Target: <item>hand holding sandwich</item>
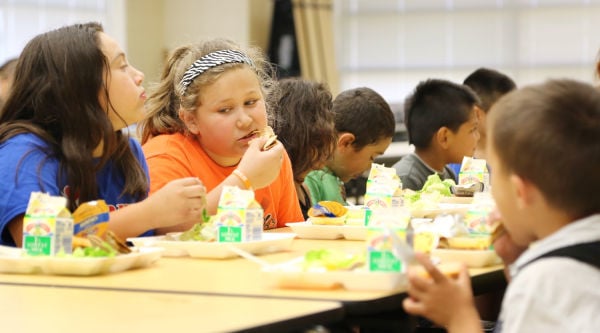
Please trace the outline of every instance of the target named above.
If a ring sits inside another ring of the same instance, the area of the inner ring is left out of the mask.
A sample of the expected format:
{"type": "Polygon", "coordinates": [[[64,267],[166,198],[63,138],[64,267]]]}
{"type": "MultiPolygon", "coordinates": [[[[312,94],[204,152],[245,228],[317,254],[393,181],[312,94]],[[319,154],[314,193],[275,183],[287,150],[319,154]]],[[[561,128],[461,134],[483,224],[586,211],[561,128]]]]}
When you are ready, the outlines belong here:
{"type": "Polygon", "coordinates": [[[284,151],[283,145],[276,140],[276,136],[272,134],[263,135],[251,141],[248,148],[239,163],[237,168],[247,179],[253,189],[259,189],[267,186],[273,182],[278,176],[281,168],[284,151]]]}

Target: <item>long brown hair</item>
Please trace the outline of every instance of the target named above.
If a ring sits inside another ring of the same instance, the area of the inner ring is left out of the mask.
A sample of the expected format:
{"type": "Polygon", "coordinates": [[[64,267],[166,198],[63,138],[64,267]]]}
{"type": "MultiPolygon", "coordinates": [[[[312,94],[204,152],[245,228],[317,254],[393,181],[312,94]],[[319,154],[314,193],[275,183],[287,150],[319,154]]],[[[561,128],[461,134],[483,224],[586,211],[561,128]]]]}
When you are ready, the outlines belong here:
{"type": "Polygon", "coordinates": [[[301,183],[303,179],[302,175],[321,166],[317,164],[323,164],[330,158],[334,151],[337,137],[335,132],[334,115],[332,108],[332,95],[328,87],[324,84],[297,78],[290,78],[279,81],[279,94],[272,96],[273,100],[269,104],[273,106],[273,116],[269,123],[288,152],[291,161],[295,181],[301,183]]]}
{"type": "Polygon", "coordinates": [[[122,194],[130,194],[140,199],[146,196],[148,188],[147,176],[130,149],[128,137],[113,128],[108,116],[109,110],[102,107],[99,101],[99,94],[104,94],[110,104],[105,78],[108,73],[109,63],[101,49],[99,33],[104,30],[99,23],[87,23],[67,26],[38,35],[27,44],[21,54],[16,68],[12,94],[7,101],[0,119],[0,143],[22,133],[32,133],[43,139],[48,145],[48,158],[58,160],[60,167],[57,182],[59,186],[69,185],[71,190],[67,193],[70,210],[75,209],[78,203],[98,199],[97,172],[108,163],[113,163],[125,181],[122,194]],[[93,152],[101,143],[104,149],[99,157],[94,157],[93,152]]]}

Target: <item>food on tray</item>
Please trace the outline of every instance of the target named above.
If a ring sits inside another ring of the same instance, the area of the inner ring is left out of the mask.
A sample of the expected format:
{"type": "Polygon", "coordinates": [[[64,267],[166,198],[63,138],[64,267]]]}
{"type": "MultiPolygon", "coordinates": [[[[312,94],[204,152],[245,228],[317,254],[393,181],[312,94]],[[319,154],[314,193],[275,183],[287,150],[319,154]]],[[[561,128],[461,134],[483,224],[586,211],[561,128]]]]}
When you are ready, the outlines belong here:
{"type": "Polygon", "coordinates": [[[450,187],[451,191],[455,196],[462,197],[473,197],[476,192],[482,192],[484,189],[484,184],[481,182],[470,182],[472,183],[467,183],[459,185],[454,185],[450,187]]]}
{"type": "Polygon", "coordinates": [[[337,250],[327,249],[320,249],[318,250],[311,250],[306,253],[304,257],[303,266],[304,270],[323,270],[327,271],[344,270],[350,270],[363,265],[365,262],[365,258],[364,253],[349,253],[337,250]]]}
{"type": "Polygon", "coordinates": [[[312,207],[308,210],[309,220],[312,224],[316,224],[339,225],[345,225],[345,220],[346,214],[348,209],[340,203],[333,201],[321,201],[312,207]]]}
{"type": "Polygon", "coordinates": [[[216,226],[212,223],[208,222],[202,223],[196,223],[193,227],[188,230],[184,232],[175,240],[184,241],[200,241],[213,242],[216,240],[217,232],[216,226]]]}
{"type": "Polygon", "coordinates": [[[121,254],[127,254],[132,252],[125,242],[109,230],[106,233],[104,237],[100,237],[95,235],[87,235],[87,237],[78,236],[74,236],[73,243],[73,250],[72,255],[75,257],[112,257],[121,254]]]}
{"type": "Polygon", "coordinates": [[[436,208],[438,203],[441,199],[443,197],[452,195],[450,188],[456,185],[454,181],[450,179],[442,180],[436,172],[428,177],[426,182],[420,191],[415,191],[408,189],[404,190],[404,194],[403,197],[405,205],[409,205],[413,208],[423,209],[432,208],[436,208]]]}
{"type": "Polygon", "coordinates": [[[491,239],[490,235],[469,235],[465,236],[458,236],[440,239],[440,243],[439,248],[459,249],[468,250],[485,250],[490,248],[491,244],[491,239]]]}

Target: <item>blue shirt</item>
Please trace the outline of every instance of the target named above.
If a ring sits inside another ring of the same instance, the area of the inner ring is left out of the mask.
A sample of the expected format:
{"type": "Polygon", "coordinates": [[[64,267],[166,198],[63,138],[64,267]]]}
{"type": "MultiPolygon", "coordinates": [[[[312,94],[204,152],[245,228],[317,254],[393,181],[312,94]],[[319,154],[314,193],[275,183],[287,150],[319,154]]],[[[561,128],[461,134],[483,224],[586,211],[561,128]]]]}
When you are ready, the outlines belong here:
{"type": "MultiPolygon", "coordinates": [[[[29,200],[31,192],[44,192],[54,196],[64,195],[65,191],[68,191],[68,184],[58,184],[59,161],[49,155],[50,149],[45,141],[33,134],[26,133],[17,135],[0,144],[0,169],[3,173],[0,177],[0,245],[16,246],[7,227],[8,223],[17,216],[25,213],[29,200]]],[[[101,199],[105,201],[112,211],[139,200],[127,194],[121,195],[125,182],[124,178],[113,164],[109,162],[96,175],[99,195],[97,199],[101,199]]],[[[144,172],[148,175],[148,168],[140,144],[130,137],[129,142],[133,154],[143,168],[144,172]]],[[[155,234],[153,231],[147,231],[143,236],[155,234]]]]}

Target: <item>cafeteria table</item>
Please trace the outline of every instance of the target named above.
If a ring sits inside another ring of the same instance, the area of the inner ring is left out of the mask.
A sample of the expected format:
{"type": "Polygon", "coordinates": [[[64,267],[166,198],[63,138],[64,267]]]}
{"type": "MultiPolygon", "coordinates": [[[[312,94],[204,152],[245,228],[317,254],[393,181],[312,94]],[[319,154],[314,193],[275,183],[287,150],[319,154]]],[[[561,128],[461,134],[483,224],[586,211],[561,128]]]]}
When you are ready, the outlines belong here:
{"type": "Polygon", "coordinates": [[[339,302],[295,300],[189,294],[176,294],[69,288],[60,288],[40,286],[21,286],[0,284],[0,315],[3,331],[14,332],[34,332],[57,333],[76,332],[95,333],[118,332],[143,332],[148,333],[161,332],[287,332],[304,331],[318,324],[325,324],[340,320],[344,316],[342,306],[339,302]]]}
{"type": "MultiPolygon", "coordinates": [[[[102,290],[131,290],[151,292],[224,296],[239,296],[263,298],[330,301],[343,302],[346,313],[352,315],[366,315],[400,309],[402,299],[406,296],[403,285],[394,290],[384,290],[374,291],[337,289],[325,290],[297,289],[283,289],[270,286],[266,283],[260,265],[244,258],[219,259],[172,258],[163,257],[150,267],[112,274],[84,277],[64,276],[0,274],[0,283],[8,283],[18,285],[33,285],[75,287],[102,290]]],[[[329,248],[353,251],[360,250],[364,245],[363,241],[294,239],[291,251],[261,255],[260,258],[272,264],[280,263],[303,255],[307,250],[329,248]]],[[[496,286],[503,287],[505,283],[502,266],[491,267],[470,270],[475,294],[481,293],[477,288],[484,285],[485,291],[496,286]]]]}

